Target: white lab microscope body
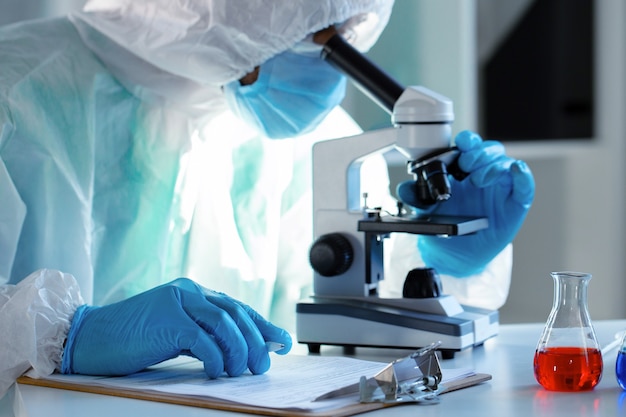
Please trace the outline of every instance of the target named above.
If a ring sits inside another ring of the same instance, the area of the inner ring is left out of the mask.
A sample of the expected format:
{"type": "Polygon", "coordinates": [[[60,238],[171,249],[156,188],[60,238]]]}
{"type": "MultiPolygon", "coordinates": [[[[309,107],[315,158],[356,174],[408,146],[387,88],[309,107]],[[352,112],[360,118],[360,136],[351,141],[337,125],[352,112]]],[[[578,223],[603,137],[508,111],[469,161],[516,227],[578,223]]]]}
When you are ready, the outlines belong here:
{"type": "MultiPolygon", "coordinates": [[[[339,345],[349,348],[360,346],[405,348],[414,349],[441,342],[439,349],[446,355],[476,345],[497,334],[498,312],[461,306],[453,296],[441,294],[439,289],[414,298],[405,290],[405,298],[387,299],[378,297],[378,283],[384,278],[383,241],[392,233],[428,234],[449,237],[475,232],[489,226],[485,218],[437,216],[418,217],[399,208],[397,215],[384,214],[379,208],[369,208],[361,191],[361,165],[368,156],[395,148],[407,158],[409,172],[414,174],[418,191],[430,205],[451,198],[447,171],[459,170],[455,166],[458,152],[451,144],[451,124],[454,118],[452,100],[422,87],[402,88],[336,35],[326,44],[323,57],[348,75],[368,94],[391,112],[394,127],[317,143],[313,149],[313,222],[314,242],[310,250],[310,263],[314,270],[314,294],[297,305],[297,338],[300,343],[307,343],[311,352],[318,352],[322,344],[339,345]]],[[[430,275],[424,285],[437,287],[438,276],[432,270],[414,271],[409,275],[430,275]]]]}

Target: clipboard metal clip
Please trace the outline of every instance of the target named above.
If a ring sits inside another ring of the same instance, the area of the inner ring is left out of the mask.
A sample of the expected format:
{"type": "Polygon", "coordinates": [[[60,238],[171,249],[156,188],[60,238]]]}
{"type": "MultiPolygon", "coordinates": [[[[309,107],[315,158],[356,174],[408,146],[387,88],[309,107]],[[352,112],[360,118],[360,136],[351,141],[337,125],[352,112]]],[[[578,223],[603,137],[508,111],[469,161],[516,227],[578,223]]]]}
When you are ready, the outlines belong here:
{"type": "Polygon", "coordinates": [[[439,360],[436,354],[436,350],[442,342],[437,342],[420,349],[405,357],[391,362],[382,370],[371,378],[361,377],[359,384],[360,403],[367,403],[379,402],[388,403],[408,403],[435,404],[439,402],[438,394],[443,390],[441,385],[442,373],[439,360]]]}

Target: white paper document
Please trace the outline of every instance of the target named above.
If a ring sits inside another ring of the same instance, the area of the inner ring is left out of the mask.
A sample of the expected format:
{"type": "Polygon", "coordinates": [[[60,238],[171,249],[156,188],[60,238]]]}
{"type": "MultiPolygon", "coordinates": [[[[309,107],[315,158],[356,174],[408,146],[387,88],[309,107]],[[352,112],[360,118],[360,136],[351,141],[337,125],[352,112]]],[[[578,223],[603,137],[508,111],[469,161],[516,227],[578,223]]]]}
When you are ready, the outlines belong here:
{"type": "MultiPolygon", "coordinates": [[[[121,377],[102,377],[53,374],[48,379],[69,383],[114,388],[161,392],[171,394],[202,397],[259,407],[282,409],[295,409],[309,411],[320,411],[342,407],[358,402],[358,395],[338,398],[317,402],[312,401],[317,397],[330,391],[358,382],[361,376],[372,377],[387,365],[384,363],[367,361],[346,357],[335,357],[292,355],[273,355],[271,368],[264,375],[252,375],[248,373],[238,377],[224,377],[216,379],[207,379],[201,362],[192,358],[180,357],[132,375],[121,377]]],[[[443,370],[444,381],[472,375],[473,371],[464,369],[443,370]]]]}

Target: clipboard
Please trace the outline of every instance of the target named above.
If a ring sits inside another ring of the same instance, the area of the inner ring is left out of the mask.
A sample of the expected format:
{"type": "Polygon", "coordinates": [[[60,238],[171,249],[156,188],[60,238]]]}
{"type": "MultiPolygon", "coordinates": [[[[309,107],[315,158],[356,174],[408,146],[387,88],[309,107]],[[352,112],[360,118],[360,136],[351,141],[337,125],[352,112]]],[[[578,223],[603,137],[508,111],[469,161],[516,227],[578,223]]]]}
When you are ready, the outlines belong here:
{"type": "MultiPolygon", "coordinates": [[[[312,411],[291,409],[269,408],[255,406],[216,399],[212,397],[203,397],[187,395],[178,395],[138,389],[115,388],[103,386],[98,386],[80,383],[64,382],[44,378],[38,379],[22,376],[16,381],[21,384],[89,393],[179,405],[258,415],[284,417],[342,417],[351,416],[384,408],[402,405],[401,404],[367,403],[355,403],[348,406],[322,411],[312,411]]],[[[440,395],[473,386],[491,380],[491,374],[477,373],[464,378],[452,381],[446,385],[440,395]]],[[[402,406],[412,405],[408,403],[402,406]]]]}
{"type": "Polygon", "coordinates": [[[364,404],[356,403],[348,407],[320,412],[314,412],[290,409],[267,408],[219,400],[211,397],[205,397],[176,395],[152,391],[96,386],[81,384],[76,384],[45,379],[38,379],[27,377],[21,377],[16,381],[21,384],[60,389],[96,394],[179,405],[265,416],[294,417],[304,416],[313,417],[341,417],[354,415],[383,408],[383,404],[364,404]]]}

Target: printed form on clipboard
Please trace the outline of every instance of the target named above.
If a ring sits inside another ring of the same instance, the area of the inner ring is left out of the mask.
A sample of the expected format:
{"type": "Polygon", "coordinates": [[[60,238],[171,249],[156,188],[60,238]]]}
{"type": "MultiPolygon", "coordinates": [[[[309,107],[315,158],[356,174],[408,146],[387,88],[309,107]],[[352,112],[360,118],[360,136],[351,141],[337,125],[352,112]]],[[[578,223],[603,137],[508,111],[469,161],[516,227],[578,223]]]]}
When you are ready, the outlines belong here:
{"type": "Polygon", "coordinates": [[[201,362],[193,358],[181,357],[163,363],[134,374],[122,377],[106,377],[54,374],[44,379],[19,378],[20,383],[147,400],[264,415],[347,416],[402,403],[411,403],[410,397],[398,397],[407,393],[420,397],[426,392],[425,398],[413,402],[428,402],[437,401],[440,394],[480,383],[491,379],[491,375],[475,373],[472,369],[440,369],[437,359],[435,373],[440,370],[440,379],[429,393],[428,378],[433,375],[425,375],[418,365],[411,366],[415,353],[388,364],[346,357],[316,356],[290,354],[283,356],[273,355],[271,369],[263,375],[246,374],[233,378],[207,379],[201,362]],[[416,368],[412,377],[410,368],[416,368]]]}

